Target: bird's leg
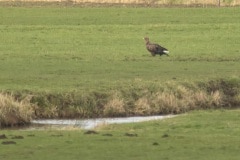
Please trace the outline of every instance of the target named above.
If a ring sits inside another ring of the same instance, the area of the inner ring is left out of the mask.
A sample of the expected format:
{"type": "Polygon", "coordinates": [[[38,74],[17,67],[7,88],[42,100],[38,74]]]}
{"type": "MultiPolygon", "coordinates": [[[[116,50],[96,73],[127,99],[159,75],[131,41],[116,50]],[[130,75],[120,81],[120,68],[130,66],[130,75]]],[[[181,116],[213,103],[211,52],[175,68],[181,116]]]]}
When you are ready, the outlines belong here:
{"type": "Polygon", "coordinates": [[[155,56],[155,53],[151,53],[152,56],[155,56]]]}

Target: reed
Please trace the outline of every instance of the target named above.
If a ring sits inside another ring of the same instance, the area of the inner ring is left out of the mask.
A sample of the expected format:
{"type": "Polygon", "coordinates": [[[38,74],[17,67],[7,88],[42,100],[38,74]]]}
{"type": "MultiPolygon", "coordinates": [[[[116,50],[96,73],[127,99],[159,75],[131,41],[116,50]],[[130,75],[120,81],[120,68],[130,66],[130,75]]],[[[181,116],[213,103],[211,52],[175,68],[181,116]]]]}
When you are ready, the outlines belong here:
{"type": "Polygon", "coordinates": [[[103,114],[104,112],[104,116],[108,116],[112,117],[115,116],[119,116],[126,115],[126,111],[124,107],[124,101],[123,99],[115,98],[116,99],[111,99],[104,107],[103,114]]]}
{"type": "Polygon", "coordinates": [[[1,93],[0,94],[0,128],[3,127],[7,126],[24,125],[30,123],[31,120],[33,115],[33,111],[32,106],[29,101],[29,99],[25,98],[25,99],[19,102],[14,99],[13,96],[1,93]]]}
{"type": "Polygon", "coordinates": [[[217,80],[204,83],[201,82],[195,83],[166,82],[165,84],[158,85],[135,83],[131,84],[131,87],[128,87],[106,93],[102,92],[96,93],[97,92],[84,93],[80,92],[64,93],[35,93],[29,92],[13,93],[9,94],[3,93],[0,94],[0,127],[5,126],[11,126],[20,124],[26,124],[30,122],[33,116],[36,118],[85,118],[108,117],[139,116],[167,114],[178,114],[187,112],[193,110],[231,108],[240,106],[240,91],[239,80],[217,80]]]}

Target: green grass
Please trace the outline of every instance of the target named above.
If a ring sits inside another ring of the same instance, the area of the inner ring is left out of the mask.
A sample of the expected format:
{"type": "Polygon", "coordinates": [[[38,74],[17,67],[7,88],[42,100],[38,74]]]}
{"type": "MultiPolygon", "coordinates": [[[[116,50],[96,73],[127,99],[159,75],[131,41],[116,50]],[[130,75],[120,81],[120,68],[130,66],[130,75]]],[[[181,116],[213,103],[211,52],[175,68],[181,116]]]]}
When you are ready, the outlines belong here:
{"type": "Polygon", "coordinates": [[[88,135],[84,134],[85,131],[77,130],[20,130],[1,130],[0,134],[5,134],[8,139],[0,139],[0,158],[6,160],[19,160],[43,159],[47,160],[56,159],[62,160],[69,159],[85,159],[89,160],[94,159],[102,160],[111,159],[121,160],[123,159],[152,160],[163,159],[192,160],[215,159],[224,160],[228,159],[235,160],[239,159],[240,154],[239,135],[240,129],[239,125],[240,115],[240,110],[211,110],[209,111],[195,111],[172,118],[168,119],[141,123],[118,125],[111,125],[102,127],[97,129],[98,134],[88,135]],[[2,145],[6,141],[13,141],[17,144],[2,145]],[[125,136],[126,133],[137,134],[137,137],[131,137],[125,136]],[[23,136],[25,139],[11,139],[16,136],[23,136]],[[104,136],[104,134],[110,134],[113,136],[104,136]]]}
{"type": "MultiPolygon", "coordinates": [[[[127,108],[131,110],[136,100],[147,106],[149,102],[144,99],[153,96],[157,97],[161,92],[176,96],[178,101],[181,105],[184,100],[181,96],[188,95],[196,90],[201,97],[206,91],[207,103],[212,104],[210,96],[214,96],[213,92],[225,100],[233,99],[234,105],[239,105],[240,50],[239,46],[240,36],[240,8],[149,8],[117,7],[60,7],[56,6],[34,7],[0,7],[0,89],[4,92],[13,92],[17,100],[30,96],[25,94],[30,94],[33,98],[30,102],[40,115],[45,113],[45,117],[54,115],[56,108],[64,114],[74,115],[76,110],[82,113],[82,117],[95,117],[101,115],[102,109],[107,102],[113,98],[117,104],[124,98],[127,108]],[[161,44],[170,50],[171,57],[151,57],[145,48],[142,37],[149,36],[152,41],[161,44]],[[218,81],[218,79],[227,79],[227,81],[218,81]],[[165,88],[161,85],[168,84],[165,88]]],[[[220,159],[239,159],[239,133],[240,129],[238,124],[240,116],[239,110],[220,110],[216,111],[196,111],[170,119],[136,124],[113,125],[98,129],[99,135],[85,135],[83,131],[59,130],[30,131],[8,130],[1,130],[0,135],[5,134],[9,139],[0,139],[0,159],[11,160],[18,159],[89,159],[144,159],[220,159]],[[14,141],[17,145],[2,145],[3,141],[14,141]],[[124,133],[133,133],[139,135],[136,137],[127,137],[124,133]],[[12,137],[22,135],[25,139],[12,139],[12,137]],[[102,135],[106,133],[113,134],[111,138],[102,135]]],[[[224,105],[228,107],[228,103],[224,103],[219,106],[224,105]]]]}
{"type": "Polygon", "coordinates": [[[182,82],[185,81],[206,81],[214,79],[230,77],[239,77],[240,60],[239,57],[240,51],[239,47],[240,33],[239,29],[240,8],[136,8],[112,7],[108,8],[54,7],[1,7],[0,14],[0,69],[0,82],[2,90],[18,91],[27,90],[38,92],[56,92],[110,90],[118,88],[120,86],[127,87],[138,79],[145,83],[161,83],[173,80],[182,82]],[[145,48],[143,38],[145,36],[149,36],[152,41],[161,44],[170,50],[171,57],[151,57],[145,48]]]}
{"type": "MultiPolygon", "coordinates": [[[[126,110],[121,114],[125,116],[140,114],[150,107],[154,111],[145,111],[149,114],[170,113],[184,112],[193,108],[199,108],[198,104],[206,108],[220,107],[239,106],[240,60],[239,56],[240,24],[240,8],[164,8],[122,7],[79,7],[47,6],[43,7],[37,6],[24,6],[18,7],[2,6],[0,12],[0,90],[4,93],[9,93],[18,101],[28,97],[32,106],[37,117],[61,117],[73,118],[111,116],[112,110],[121,111],[126,110]],[[149,36],[151,41],[159,43],[170,50],[170,57],[162,56],[151,57],[145,47],[143,36],[149,36]],[[162,110],[160,102],[164,99],[166,104],[162,110]],[[198,99],[194,104],[190,99],[198,99]],[[234,90],[232,95],[229,90],[234,90]],[[118,104],[118,108],[113,108],[118,104]]],[[[114,113],[115,117],[120,114],[114,113]]]]}

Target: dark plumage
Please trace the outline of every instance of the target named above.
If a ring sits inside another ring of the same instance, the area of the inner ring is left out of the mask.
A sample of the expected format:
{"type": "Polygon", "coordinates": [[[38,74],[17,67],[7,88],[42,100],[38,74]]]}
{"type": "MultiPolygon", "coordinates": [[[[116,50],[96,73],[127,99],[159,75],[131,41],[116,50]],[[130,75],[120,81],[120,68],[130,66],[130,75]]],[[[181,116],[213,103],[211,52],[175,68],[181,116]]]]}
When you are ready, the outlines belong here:
{"type": "Polygon", "coordinates": [[[152,56],[156,56],[154,55],[159,54],[160,56],[165,55],[170,56],[168,55],[169,51],[165,48],[163,47],[158,44],[150,43],[149,39],[150,38],[146,37],[144,39],[146,43],[146,49],[150,52],[152,56]]]}

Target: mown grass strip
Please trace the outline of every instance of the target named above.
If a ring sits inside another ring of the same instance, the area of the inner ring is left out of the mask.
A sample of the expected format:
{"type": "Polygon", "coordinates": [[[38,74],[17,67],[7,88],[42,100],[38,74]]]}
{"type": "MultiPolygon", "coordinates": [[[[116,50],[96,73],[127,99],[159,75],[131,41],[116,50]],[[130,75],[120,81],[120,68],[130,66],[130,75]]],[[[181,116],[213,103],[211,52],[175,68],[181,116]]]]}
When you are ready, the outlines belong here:
{"type": "Polygon", "coordinates": [[[103,160],[107,159],[126,160],[138,159],[142,160],[149,159],[153,160],[166,159],[191,160],[194,159],[198,160],[207,159],[217,159],[221,160],[230,159],[236,160],[240,157],[239,148],[239,135],[240,129],[239,124],[240,112],[238,109],[232,110],[223,110],[194,111],[186,114],[163,120],[140,123],[102,126],[96,130],[90,132],[78,130],[75,128],[70,128],[67,130],[56,130],[52,129],[46,130],[1,130],[0,136],[4,134],[7,139],[0,139],[0,147],[1,151],[0,158],[7,160],[18,160],[43,159],[50,160],[56,158],[60,160],[69,159],[77,160],[80,156],[87,160],[96,159],[103,160]],[[23,139],[11,139],[15,137],[23,137],[23,139]],[[84,134],[86,133],[98,133],[96,134],[84,134]],[[3,144],[8,142],[8,144],[3,144]]]}

